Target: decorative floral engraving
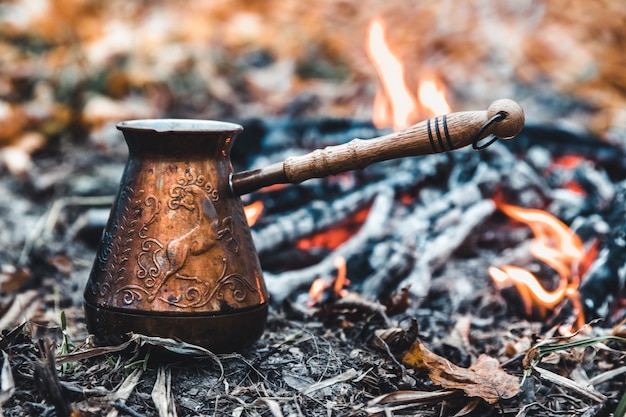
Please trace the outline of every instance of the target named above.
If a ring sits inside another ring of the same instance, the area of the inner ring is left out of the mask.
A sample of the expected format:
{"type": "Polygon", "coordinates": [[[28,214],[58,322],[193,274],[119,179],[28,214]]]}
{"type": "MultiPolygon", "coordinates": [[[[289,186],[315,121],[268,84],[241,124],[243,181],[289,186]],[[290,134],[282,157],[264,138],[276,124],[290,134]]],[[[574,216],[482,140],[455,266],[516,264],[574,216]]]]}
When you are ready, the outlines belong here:
{"type": "Polygon", "coordinates": [[[161,260],[163,255],[162,252],[163,246],[157,239],[149,238],[142,242],[141,249],[142,249],[137,258],[137,262],[139,269],[136,276],[145,283],[143,284],[148,288],[152,288],[161,272],[163,261],[161,260]]]}
{"type": "Polygon", "coordinates": [[[97,269],[105,274],[104,280],[92,280],[92,293],[103,297],[110,293],[115,284],[124,278],[134,235],[136,231],[136,226],[141,215],[141,201],[140,197],[144,191],[140,190],[136,192],[132,187],[126,186],[121,189],[116,209],[122,211],[114,216],[114,222],[104,234],[100,252],[97,257],[97,269]]]}
{"type": "MultiPolygon", "coordinates": [[[[93,274],[97,273],[102,274],[106,277],[106,265],[111,252],[113,239],[116,233],[117,226],[115,223],[103,233],[100,250],[96,258],[96,263],[93,274]]],[[[92,294],[102,297],[109,293],[112,284],[110,282],[92,278],[90,281],[92,294]]]]}
{"type": "MultiPolygon", "coordinates": [[[[223,262],[223,270],[212,289],[207,287],[202,292],[196,287],[189,287],[186,292],[176,297],[171,297],[167,299],[161,297],[159,300],[182,308],[201,307],[215,299],[221,301],[225,299],[225,291],[230,291],[230,294],[236,302],[244,302],[249,295],[258,293],[256,288],[250,284],[245,277],[237,273],[227,274],[228,262],[224,257],[223,262]]],[[[185,277],[185,279],[199,279],[196,277],[185,277]]]]}
{"type": "Polygon", "coordinates": [[[154,195],[150,195],[144,200],[144,205],[149,208],[153,208],[152,213],[148,221],[144,223],[144,224],[141,228],[138,233],[139,237],[143,239],[147,238],[146,234],[150,225],[154,223],[158,219],[158,215],[161,210],[161,203],[154,195]]]}
{"type": "Polygon", "coordinates": [[[122,302],[126,305],[130,305],[136,302],[140,302],[143,300],[143,296],[150,293],[141,286],[128,285],[118,289],[114,294],[122,294],[122,302]]]}
{"type": "Polygon", "coordinates": [[[99,252],[96,257],[97,263],[96,268],[102,272],[106,272],[106,264],[111,252],[112,246],[113,236],[116,234],[117,224],[112,224],[109,228],[104,231],[101,241],[101,247],[99,252]]]}

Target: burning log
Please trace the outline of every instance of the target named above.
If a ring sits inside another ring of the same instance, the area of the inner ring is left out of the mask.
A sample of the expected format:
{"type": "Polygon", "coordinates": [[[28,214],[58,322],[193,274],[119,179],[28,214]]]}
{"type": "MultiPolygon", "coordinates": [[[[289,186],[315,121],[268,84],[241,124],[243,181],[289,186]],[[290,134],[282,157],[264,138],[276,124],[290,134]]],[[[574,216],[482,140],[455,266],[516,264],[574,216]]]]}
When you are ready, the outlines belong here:
{"type": "Polygon", "coordinates": [[[253,238],[259,254],[274,250],[287,242],[293,242],[304,237],[341,221],[360,208],[370,203],[373,197],[382,189],[380,185],[367,187],[359,192],[351,193],[334,201],[326,202],[317,200],[306,206],[291,213],[278,216],[271,220],[270,224],[259,230],[253,230],[253,238]]]}
{"type": "MultiPolygon", "coordinates": [[[[388,209],[382,229],[371,228],[367,238],[352,238],[313,267],[270,275],[270,288],[281,288],[273,294],[275,302],[279,302],[308,287],[317,276],[332,276],[335,256],[344,256],[353,272],[353,285],[362,296],[369,299],[382,299],[401,288],[409,288],[413,297],[426,297],[430,290],[430,281],[465,242],[489,222],[496,208],[491,198],[501,195],[517,204],[533,207],[542,207],[570,223],[572,229],[578,231],[586,243],[606,229],[602,216],[587,213],[616,211],[615,207],[621,207],[608,172],[601,166],[576,157],[557,157],[568,153],[566,148],[546,150],[535,145],[525,161],[515,156],[516,144],[508,147],[497,143],[481,153],[458,152],[453,160],[440,160],[440,155],[403,161],[403,170],[390,168],[384,164],[373,175],[385,178],[362,188],[356,184],[345,201],[367,201],[367,197],[376,194],[380,187],[390,187],[393,193],[390,201],[404,202],[388,209]],[[405,179],[400,175],[405,172],[412,173],[405,179]],[[361,200],[351,193],[362,196],[361,200]],[[607,208],[612,198],[611,208],[607,208]]],[[[608,288],[618,290],[623,287],[618,268],[623,264],[621,256],[609,263],[608,253],[618,250],[619,234],[616,230],[611,241],[604,241],[597,259],[590,269],[585,265],[596,256],[590,251],[577,267],[584,280],[580,296],[576,292],[576,280],[567,292],[578,310],[578,300],[585,300],[587,309],[596,309],[595,315],[607,311],[605,283],[611,277],[619,277],[608,288]]],[[[517,247],[503,252],[497,259],[496,264],[532,265],[528,242],[522,241],[517,247]]],[[[262,237],[271,230],[266,227],[256,231],[255,239],[265,242],[260,245],[265,253],[302,237],[302,233],[282,236],[280,241],[262,237]]],[[[608,147],[601,146],[593,155],[619,160],[618,156],[609,156],[608,147]]],[[[571,152],[577,153],[587,148],[583,142],[570,144],[571,152]]],[[[329,215],[325,228],[342,217],[329,215]]],[[[372,210],[367,221],[372,226],[376,210],[372,210]]],[[[294,216],[290,221],[295,224],[303,219],[294,216]]],[[[614,224],[624,217],[617,214],[613,219],[614,224]]],[[[320,227],[310,227],[307,231],[316,233],[320,227]]],[[[328,211],[336,210],[331,203],[326,203],[328,211]]],[[[298,231],[296,226],[284,228],[298,231]]],[[[352,211],[342,212],[349,216],[352,211]]]]}
{"type": "Polygon", "coordinates": [[[280,304],[297,290],[308,288],[317,277],[327,275],[335,266],[335,258],[342,255],[348,263],[355,254],[361,254],[371,238],[378,238],[383,232],[393,204],[393,192],[382,188],[373,203],[370,215],[358,233],[319,263],[305,269],[285,272],[280,274],[265,273],[265,279],[269,289],[272,302],[276,304],[280,304]]]}
{"type": "Polygon", "coordinates": [[[448,162],[447,158],[443,155],[432,155],[417,159],[408,159],[398,164],[382,164],[379,173],[384,179],[364,186],[354,191],[329,202],[317,200],[308,205],[290,213],[286,213],[266,219],[267,225],[253,230],[253,237],[257,250],[260,255],[273,250],[288,242],[293,242],[322,229],[337,223],[368,203],[383,190],[390,189],[397,193],[407,191],[418,183],[427,181],[436,177],[440,168],[448,162]]]}
{"type": "Polygon", "coordinates": [[[426,244],[422,245],[424,250],[423,255],[419,258],[415,268],[407,278],[402,283],[403,286],[409,286],[414,296],[425,296],[430,285],[430,279],[436,269],[440,267],[449,260],[451,256],[455,251],[469,236],[475,228],[494,212],[495,207],[491,201],[480,201],[468,207],[463,211],[459,211],[457,221],[455,227],[450,227],[426,244]]]}
{"type": "MultiPolygon", "coordinates": [[[[303,270],[291,271],[266,277],[274,302],[280,303],[299,289],[309,287],[316,277],[329,275],[333,269],[333,259],[337,256],[344,256],[350,265],[360,265],[360,281],[355,283],[362,295],[372,299],[386,298],[399,287],[410,286],[413,295],[424,296],[428,293],[430,278],[438,268],[446,262],[471,234],[474,229],[485,221],[496,209],[486,192],[493,188],[500,175],[494,168],[490,167],[475,153],[470,153],[468,159],[475,158],[473,174],[462,186],[455,186],[446,190],[431,188],[421,190],[420,198],[414,198],[415,206],[411,211],[391,205],[398,194],[410,190],[426,180],[432,181],[442,177],[444,166],[449,173],[454,166],[436,156],[423,158],[409,165],[414,171],[401,171],[382,182],[367,186],[354,192],[366,196],[378,193],[377,202],[372,208],[365,224],[359,233],[319,263],[303,270]],[[379,209],[383,197],[385,210],[379,209]]],[[[271,238],[260,235],[257,230],[255,237],[258,241],[271,242],[271,238]]],[[[273,247],[268,245],[259,251],[268,250],[273,247]]],[[[457,177],[464,176],[457,171],[457,177]]]]}
{"type": "Polygon", "coordinates": [[[407,276],[415,266],[415,251],[410,247],[396,241],[384,241],[377,244],[373,249],[368,261],[375,273],[366,278],[360,289],[361,294],[366,298],[375,299],[384,299],[390,296],[392,292],[397,289],[401,279],[407,276]]]}

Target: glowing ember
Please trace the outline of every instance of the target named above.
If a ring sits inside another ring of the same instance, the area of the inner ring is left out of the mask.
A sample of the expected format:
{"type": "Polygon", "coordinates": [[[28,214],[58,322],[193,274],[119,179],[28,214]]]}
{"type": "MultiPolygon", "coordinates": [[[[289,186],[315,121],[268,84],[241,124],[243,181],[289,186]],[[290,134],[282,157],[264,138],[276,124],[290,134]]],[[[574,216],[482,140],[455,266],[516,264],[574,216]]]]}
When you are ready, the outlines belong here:
{"type": "Polygon", "coordinates": [[[527,209],[499,203],[497,207],[510,217],[529,226],[535,235],[535,239],[531,247],[531,253],[539,260],[543,261],[557,272],[560,278],[558,287],[553,291],[547,291],[533,274],[522,268],[514,266],[490,267],[488,271],[495,283],[502,286],[512,283],[518,290],[524,302],[527,314],[531,314],[533,307],[538,308],[543,315],[547,309],[553,309],[566,298],[570,300],[576,312],[576,326],[580,328],[584,323],[584,317],[578,291],[579,281],[579,265],[587,261],[582,242],[578,236],[562,222],[545,211],[533,209],[527,209]]]}
{"type": "Polygon", "coordinates": [[[262,213],[264,206],[262,201],[256,201],[246,206],[245,205],[244,210],[248,225],[253,226],[258,220],[262,213]]]}
{"type": "Polygon", "coordinates": [[[569,169],[574,169],[584,161],[586,161],[584,157],[577,155],[564,155],[554,159],[551,164],[554,166],[558,166],[569,169]]]}
{"type": "Polygon", "coordinates": [[[368,33],[368,53],[382,83],[386,96],[376,95],[374,114],[377,119],[373,120],[377,127],[385,127],[392,123],[394,129],[401,129],[411,125],[417,111],[416,101],[405,83],[405,70],[400,60],[393,55],[386,41],[383,27],[380,19],[375,19],[370,25],[368,33]],[[387,119],[390,113],[392,120],[387,119]],[[386,110],[390,107],[390,111],[386,110]]]}
{"type": "Polygon", "coordinates": [[[353,216],[351,216],[343,221],[336,224],[331,228],[320,232],[312,236],[303,238],[296,242],[296,246],[302,250],[310,250],[314,248],[323,248],[333,250],[337,248],[357,233],[360,228],[365,221],[372,206],[369,205],[357,211],[353,216]]]}
{"type": "MultiPolygon", "coordinates": [[[[568,170],[573,170],[586,160],[584,157],[577,155],[564,155],[554,159],[551,164],[549,168],[549,172],[556,168],[562,168],[568,170]]],[[[586,191],[583,189],[579,183],[572,179],[563,184],[563,187],[575,193],[582,195],[587,195],[586,191]]]]}
{"type": "Polygon", "coordinates": [[[270,192],[278,191],[288,187],[292,185],[293,184],[284,184],[278,183],[280,184],[274,184],[263,188],[258,191],[259,192],[267,193],[270,192]]]}
{"type": "Polygon", "coordinates": [[[563,187],[577,194],[583,195],[583,196],[587,194],[585,190],[580,186],[580,184],[574,181],[570,181],[563,184],[563,187]]]}

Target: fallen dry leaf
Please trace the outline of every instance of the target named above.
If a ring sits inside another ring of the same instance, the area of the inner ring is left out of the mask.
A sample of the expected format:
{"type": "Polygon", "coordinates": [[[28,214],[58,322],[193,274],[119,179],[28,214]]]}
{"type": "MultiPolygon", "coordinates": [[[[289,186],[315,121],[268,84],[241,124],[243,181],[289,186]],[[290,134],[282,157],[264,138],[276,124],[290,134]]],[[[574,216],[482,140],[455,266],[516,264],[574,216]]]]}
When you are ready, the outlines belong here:
{"type": "Polygon", "coordinates": [[[2,350],[2,357],[3,361],[2,366],[0,372],[0,407],[12,397],[15,390],[15,386],[8,354],[2,350]]]}
{"type": "Polygon", "coordinates": [[[436,384],[446,388],[463,390],[468,396],[481,398],[490,404],[495,403],[499,400],[513,397],[519,390],[519,379],[505,372],[497,360],[487,355],[480,355],[475,363],[469,368],[463,368],[455,365],[446,359],[428,350],[421,342],[417,340],[403,357],[404,364],[428,371],[429,378],[436,384]]]}
{"type": "Polygon", "coordinates": [[[416,391],[405,390],[401,391],[396,391],[378,396],[368,402],[369,407],[377,405],[386,405],[390,404],[394,405],[405,404],[420,404],[437,403],[451,398],[458,395],[458,391],[447,390],[441,391],[416,391]]]}
{"type": "Polygon", "coordinates": [[[152,399],[160,417],[177,417],[177,414],[175,402],[171,389],[171,371],[162,366],[158,368],[157,377],[151,395],[152,399]]]}

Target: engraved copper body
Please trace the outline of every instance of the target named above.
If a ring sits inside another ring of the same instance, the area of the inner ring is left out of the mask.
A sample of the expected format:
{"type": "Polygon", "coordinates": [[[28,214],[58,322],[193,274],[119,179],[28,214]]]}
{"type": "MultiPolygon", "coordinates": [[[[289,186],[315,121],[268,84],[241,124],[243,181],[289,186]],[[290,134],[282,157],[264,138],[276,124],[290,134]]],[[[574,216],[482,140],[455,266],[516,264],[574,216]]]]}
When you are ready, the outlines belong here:
{"type": "Polygon", "coordinates": [[[228,179],[232,171],[229,154],[235,135],[242,130],[238,125],[220,122],[153,120],[121,123],[118,128],[123,131],[129,150],[129,158],[122,178],[119,192],[101,241],[85,293],[85,302],[88,327],[101,343],[118,343],[130,332],[177,338],[218,351],[230,350],[250,343],[260,336],[265,325],[268,296],[240,198],[233,198],[228,179]]]}
{"type": "Polygon", "coordinates": [[[478,141],[488,135],[510,139],[521,131],[524,121],[523,110],[512,100],[497,100],[485,111],[455,113],[421,122],[403,131],[368,140],[355,139],[345,145],[333,146],[255,170],[234,174],[229,156],[234,139],[243,128],[237,124],[215,121],[160,119],[122,122],[117,126],[123,133],[130,152],[118,194],[102,237],[84,294],[87,325],[100,344],[114,344],[125,340],[130,332],[178,339],[219,352],[234,351],[257,340],[264,330],[269,300],[260,265],[239,195],[276,183],[293,183],[364,167],[372,163],[394,158],[449,151],[471,144],[478,149],[478,141]]]}

